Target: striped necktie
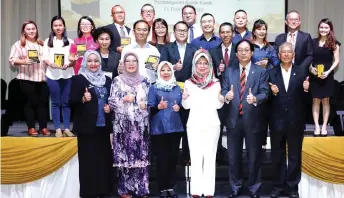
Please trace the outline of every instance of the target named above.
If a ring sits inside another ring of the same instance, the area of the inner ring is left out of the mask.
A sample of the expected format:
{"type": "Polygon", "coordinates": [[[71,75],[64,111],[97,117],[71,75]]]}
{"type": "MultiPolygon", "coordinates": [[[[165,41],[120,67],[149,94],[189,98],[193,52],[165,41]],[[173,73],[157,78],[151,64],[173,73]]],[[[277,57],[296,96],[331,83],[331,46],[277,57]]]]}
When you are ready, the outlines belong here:
{"type": "Polygon", "coordinates": [[[245,89],[246,81],[246,74],[245,69],[247,68],[243,67],[242,70],[242,72],[240,78],[240,98],[239,111],[239,115],[243,115],[243,103],[242,105],[244,93],[245,89]]]}

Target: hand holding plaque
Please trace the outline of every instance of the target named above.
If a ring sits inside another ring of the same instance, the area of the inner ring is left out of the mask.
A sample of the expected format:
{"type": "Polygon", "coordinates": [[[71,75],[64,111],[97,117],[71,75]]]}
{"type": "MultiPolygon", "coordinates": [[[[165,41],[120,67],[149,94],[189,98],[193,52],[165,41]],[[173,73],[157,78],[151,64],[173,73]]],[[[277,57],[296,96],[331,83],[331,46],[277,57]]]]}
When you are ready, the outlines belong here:
{"type": "Polygon", "coordinates": [[[129,37],[122,37],[121,40],[121,46],[126,46],[130,44],[131,44],[131,38],[129,37]]]}
{"type": "Polygon", "coordinates": [[[58,68],[62,68],[64,66],[65,58],[64,54],[54,54],[54,63],[58,68]]]}
{"type": "Polygon", "coordinates": [[[317,72],[317,76],[320,78],[322,75],[324,71],[324,65],[323,64],[319,64],[317,65],[316,66],[317,72]]]}
{"type": "Polygon", "coordinates": [[[146,61],[145,64],[145,68],[150,70],[154,70],[158,69],[155,67],[158,65],[160,57],[159,59],[159,56],[149,55],[149,56],[146,61]]]}
{"type": "Polygon", "coordinates": [[[87,48],[86,44],[78,44],[76,45],[77,49],[77,55],[79,56],[83,56],[87,49],[87,48]]]}
{"type": "Polygon", "coordinates": [[[32,60],[33,63],[40,63],[39,59],[39,55],[37,50],[28,50],[28,57],[31,61],[32,60]]]}

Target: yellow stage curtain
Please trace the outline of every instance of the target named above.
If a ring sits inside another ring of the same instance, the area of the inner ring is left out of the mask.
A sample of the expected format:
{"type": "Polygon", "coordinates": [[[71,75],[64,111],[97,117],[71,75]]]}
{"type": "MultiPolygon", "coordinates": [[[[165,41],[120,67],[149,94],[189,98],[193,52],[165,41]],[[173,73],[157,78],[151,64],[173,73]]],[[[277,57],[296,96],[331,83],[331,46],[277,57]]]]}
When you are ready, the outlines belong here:
{"type": "Polygon", "coordinates": [[[76,138],[53,138],[49,137],[45,138],[21,137],[1,137],[1,184],[20,184],[29,182],[40,179],[52,173],[61,167],[71,159],[77,153],[77,142],[76,138]]]}
{"type": "Polygon", "coordinates": [[[302,161],[302,171],[306,174],[319,180],[331,183],[344,184],[344,137],[325,137],[321,138],[317,137],[310,137],[308,138],[304,138],[303,146],[302,161]]]}

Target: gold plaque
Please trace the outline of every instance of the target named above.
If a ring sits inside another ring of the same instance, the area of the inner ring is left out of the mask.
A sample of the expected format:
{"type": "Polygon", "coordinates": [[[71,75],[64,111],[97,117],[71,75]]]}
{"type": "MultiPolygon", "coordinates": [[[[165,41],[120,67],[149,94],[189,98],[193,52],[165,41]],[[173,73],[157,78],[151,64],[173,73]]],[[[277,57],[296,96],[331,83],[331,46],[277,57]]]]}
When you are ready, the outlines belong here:
{"type": "Polygon", "coordinates": [[[324,65],[322,64],[318,64],[317,66],[316,64],[317,72],[317,76],[320,77],[321,77],[322,73],[323,75],[324,69],[324,65]]]}
{"type": "Polygon", "coordinates": [[[54,61],[55,65],[59,67],[63,67],[65,58],[64,55],[65,54],[54,54],[54,61]]]}
{"type": "Polygon", "coordinates": [[[121,38],[121,46],[126,46],[130,44],[131,44],[131,38],[129,37],[125,37],[121,38]]]}
{"type": "Polygon", "coordinates": [[[28,50],[28,58],[30,59],[35,63],[40,63],[39,59],[38,52],[37,50],[28,50]]]}
{"type": "Polygon", "coordinates": [[[79,44],[75,45],[77,46],[77,52],[78,56],[83,56],[87,49],[87,48],[86,44],[79,44]]]}

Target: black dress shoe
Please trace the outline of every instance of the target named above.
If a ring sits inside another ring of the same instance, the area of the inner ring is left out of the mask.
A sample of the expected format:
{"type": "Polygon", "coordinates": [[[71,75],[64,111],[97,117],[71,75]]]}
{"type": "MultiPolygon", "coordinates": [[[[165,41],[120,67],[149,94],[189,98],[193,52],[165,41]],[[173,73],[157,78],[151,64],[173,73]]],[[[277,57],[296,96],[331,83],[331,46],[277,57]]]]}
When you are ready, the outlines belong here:
{"type": "Polygon", "coordinates": [[[239,194],[240,193],[236,192],[233,191],[229,196],[229,198],[235,198],[239,196],[239,194]]]}
{"type": "Polygon", "coordinates": [[[175,190],[168,190],[167,193],[167,197],[170,198],[178,198],[178,195],[173,191],[175,190]]]}
{"type": "Polygon", "coordinates": [[[290,192],[289,198],[299,198],[299,193],[295,191],[291,191],[293,192],[290,192]]]}
{"type": "Polygon", "coordinates": [[[260,196],[256,194],[250,194],[250,197],[253,198],[260,198],[260,196]]]}
{"type": "Polygon", "coordinates": [[[271,192],[270,197],[271,198],[278,198],[279,197],[281,193],[278,191],[275,190],[271,192]]]}

